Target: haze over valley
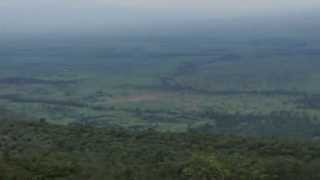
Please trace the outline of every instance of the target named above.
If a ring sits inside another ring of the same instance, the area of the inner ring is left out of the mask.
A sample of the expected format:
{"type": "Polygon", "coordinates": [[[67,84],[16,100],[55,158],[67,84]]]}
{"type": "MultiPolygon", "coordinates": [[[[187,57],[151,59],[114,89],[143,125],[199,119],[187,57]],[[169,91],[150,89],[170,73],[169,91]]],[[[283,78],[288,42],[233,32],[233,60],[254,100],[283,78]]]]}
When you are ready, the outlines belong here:
{"type": "Polygon", "coordinates": [[[232,180],[287,180],[319,180],[320,114],[320,41],[319,2],[315,0],[304,1],[294,0],[273,1],[269,0],[220,1],[216,0],[184,1],[177,0],[169,1],[146,0],[128,1],[96,0],[92,1],[32,0],[24,2],[13,0],[0,2],[0,179],[106,179],[177,180],[181,179],[232,180]]]}

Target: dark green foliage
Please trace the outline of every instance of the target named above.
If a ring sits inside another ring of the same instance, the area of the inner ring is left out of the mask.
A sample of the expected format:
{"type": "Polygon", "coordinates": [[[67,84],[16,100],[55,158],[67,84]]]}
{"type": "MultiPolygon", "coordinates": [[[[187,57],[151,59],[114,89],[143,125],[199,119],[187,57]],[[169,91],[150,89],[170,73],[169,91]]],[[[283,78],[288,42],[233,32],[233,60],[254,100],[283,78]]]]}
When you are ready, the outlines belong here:
{"type": "Polygon", "coordinates": [[[2,120],[0,128],[0,179],[74,179],[79,180],[83,179],[138,180],[240,180],[256,179],[267,180],[289,179],[298,180],[314,180],[319,179],[320,155],[320,144],[315,142],[302,142],[271,139],[264,139],[244,138],[228,136],[216,136],[193,133],[161,133],[151,130],[135,131],[113,128],[98,128],[77,125],[69,126],[59,126],[38,122],[2,120]]]}
{"type": "Polygon", "coordinates": [[[304,95],[303,98],[301,98],[297,100],[297,104],[305,108],[318,109],[320,108],[320,95],[316,94],[317,95],[304,95]]]}
{"type": "Polygon", "coordinates": [[[271,112],[270,114],[262,115],[252,114],[242,115],[237,113],[233,114],[224,113],[212,111],[208,111],[199,115],[202,117],[209,118],[213,120],[213,124],[206,124],[199,127],[194,127],[192,130],[196,132],[204,132],[214,134],[228,134],[248,136],[271,137],[304,138],[315,138],[319,136],[320,132],[320,125],[317,119],[313,119],[310,115],[302,113],[294,113],[287,111],[281,111],[271,112]]]}
{"type": "Polygon", "coordinates": [[[14,77],[12,78],[1,78],[0,80],[0,84],[10,84],[17,85],[22,84],[20,85],[33,84],[41,84],[58,85],[63,85],[76,83],[76,81],[71,81],[53,80],[52,81],[40,79],[34,78],[26,78],[18,77],[14,77]]]}
{"type": "Polygon", "coordinates": [[[220,180],[225,179],[226,175],[227,177],[227,172],[220,163],[214,156],[210,155],[201,155],[195,154],[189,161],[182,170],[182,173],[185,178],[185,179],[194,180],[202,179],[205,180],[220,180]]]}

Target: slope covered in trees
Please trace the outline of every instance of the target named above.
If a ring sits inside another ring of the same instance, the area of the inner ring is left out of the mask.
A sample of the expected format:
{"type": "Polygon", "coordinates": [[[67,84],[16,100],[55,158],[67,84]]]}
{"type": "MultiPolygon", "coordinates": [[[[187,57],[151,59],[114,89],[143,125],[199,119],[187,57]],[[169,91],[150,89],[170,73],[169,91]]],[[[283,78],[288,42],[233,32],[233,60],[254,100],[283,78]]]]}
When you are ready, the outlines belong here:
{"type": "Polygon", "coordinates": [[[320,176],[319,170],[320,166],[320,143],[273,139],[265,139],[243,138],[231,136],[218,136],[206,135],[192,132],[182,133],[160,133],[152,130],[136,131],[114,128],[97,128],[77,125],[69,126],[61,126],[48,124],[43,121],[39,122],[25,121],[15,121],[11,115],[8,119],[8,113],[1,116],[0,127],[0,179],[87,179],[98,180],[102,179],[129,180],[133,179],[146,180],[197,180],[201,179],[208,180],[246,180],[250,179],[265,180],[281,180],[285,179],[296,180],[318,180],[320,176]]]}

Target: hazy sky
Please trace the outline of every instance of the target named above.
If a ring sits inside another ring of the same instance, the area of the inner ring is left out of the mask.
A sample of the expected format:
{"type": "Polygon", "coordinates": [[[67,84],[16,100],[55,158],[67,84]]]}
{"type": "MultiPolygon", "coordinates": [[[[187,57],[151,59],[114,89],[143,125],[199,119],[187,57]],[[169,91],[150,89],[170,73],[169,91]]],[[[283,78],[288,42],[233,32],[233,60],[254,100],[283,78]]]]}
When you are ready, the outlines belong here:
{"type": "Polygon", "coordinates": [[[80,30],[86,30],[104,28],[114,29],[121,28],[138,27],[144,24],[152,25],[178,22],[191,21],[198,21],[210,19],[217,19],[241,17],[288,16],[310,11],[314,11],[320,7],[320,0],[0,0],[0,32],[11,32],[36,31],[43,32],[47,31],[80,30]]]}

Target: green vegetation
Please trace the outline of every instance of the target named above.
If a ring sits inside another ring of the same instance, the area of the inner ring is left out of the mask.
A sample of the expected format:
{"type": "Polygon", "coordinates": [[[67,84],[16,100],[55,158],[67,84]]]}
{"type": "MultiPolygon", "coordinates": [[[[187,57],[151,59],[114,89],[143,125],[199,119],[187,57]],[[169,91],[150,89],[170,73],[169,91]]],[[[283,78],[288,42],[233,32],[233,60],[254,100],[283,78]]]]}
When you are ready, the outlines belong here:
{"type": "Polygon", "coordinates": [[[125,40],[109,39],[104,42],[100,40],[91,40],[89,44],[79,43],[75,40],[66,40],[66,45],[62,45],[58,39],[47,42],[30,42],[28,46],[18,43],[13,47],[2,44],[0,57],[11,61],[0,61],[0,105],[34,119],[46,118],[48,122],[58,124],[88,124],[98,127],[120,127],[138,129],[154,128],[160,131],[185,132],[191,129],[195,131],[204,130],[212,134],[227,134],[251,136],[274,136],[312,138],[317,139],[319,135],[320,114],[319,107],[319,85],[320,75],[318,70],[319,64],[318,42],[312,39],[293,37],[267,37],[232,40],[221,37],[199,39],[184,37],[179,40],[162,37],[158,39],[129,39],[125,40]]]}
{"type": "Polygon", "coordinates": [[[0,107],[6,107],[0,110],[0,179],[9,180],[31,179],[120,180],[280,180],[320,180],[320,111],[319,84],[320,78],[319,43],[311,39],[300,39],[296,37],[245,39],[234,40],[209,37],[204,38],[158,39],[115,39],[82,41],[60,40],[48,42],[17,43],[12,45],[0,44],[0,73],[0,107]]]}
{"type": "Polygon", "coordinates": [[[296,180],[318,180],[320,176],[319,172],[320,162],[320,144],[316,142],[291,140],[244,138],[229,136],[212,136],[193,132],[181,133],[161,133],[153,130],[135,131],[119,128],[99,128],[78,125],[64,126],[48,124],[43,119],[38,122],[28,121],[16,121],[7,117],[10,113],[2,113],[0,124],[0,179],[63,179],[120,180],[138,179],[143,180],[180,180],[196,180],[200,179],[215,180],[246,180],[250,179],[269,180],[291,179],[296,180]]]}

